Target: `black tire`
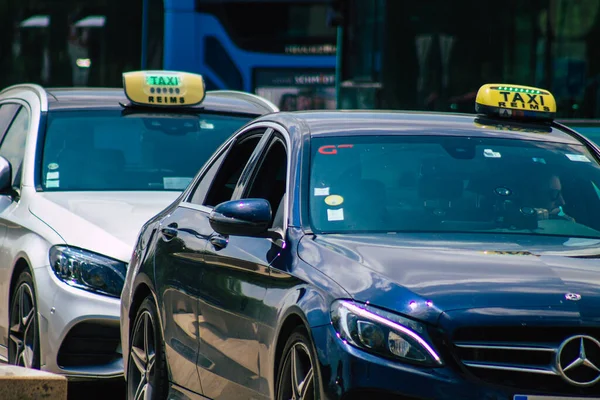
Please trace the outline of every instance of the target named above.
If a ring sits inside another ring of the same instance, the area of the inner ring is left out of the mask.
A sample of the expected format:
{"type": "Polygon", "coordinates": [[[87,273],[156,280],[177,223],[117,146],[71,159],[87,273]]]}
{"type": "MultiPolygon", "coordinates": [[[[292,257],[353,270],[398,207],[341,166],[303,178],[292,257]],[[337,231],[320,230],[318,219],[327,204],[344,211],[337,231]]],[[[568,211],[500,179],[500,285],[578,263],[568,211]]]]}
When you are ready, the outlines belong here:
{"type": "Polygon", "coordinates": [[[142,303],[136,314],[130,337],[127,374],[127,399],[134,400],[143,399],[144,392],[149,393],[148,400],[166,400],[169,387],[163,337],[159,327],[157,310],[153,299],[149,296],[142,303]],[[144,324],[150,324],[147,331],[144,330],[144,324]],[[145,342],[144,338],[145,331],[149,336],[145,342]],[[148,343],[147,349],[144,343],[148,343]]]}
{"type": "Polygon", "coordinates": [[[287,341],[281,356],[277,373],[276,400],[288,400],[294,398],[297,400],[318,400],[320,397],[320,384],[321,380],[317,364],[317,359],[305,327],[297,327],[291,334],[287,341]],[[291,365],[294,361],[298,363],[296,370],[296,383],[292,383],[292,374],[291,365]],[[308,378],[310,374],[310,381],[308,378]]]}
{"type": "Polygon", "coordinates": [[[33,280],[31,274],[27,271],[23,271],[20,275],[14,288],[11,294],[11,300],[9,318],[9,364],[18,365],[36,369],[40,369],[40,351],[39,328],[35,290],[33,280]]]}

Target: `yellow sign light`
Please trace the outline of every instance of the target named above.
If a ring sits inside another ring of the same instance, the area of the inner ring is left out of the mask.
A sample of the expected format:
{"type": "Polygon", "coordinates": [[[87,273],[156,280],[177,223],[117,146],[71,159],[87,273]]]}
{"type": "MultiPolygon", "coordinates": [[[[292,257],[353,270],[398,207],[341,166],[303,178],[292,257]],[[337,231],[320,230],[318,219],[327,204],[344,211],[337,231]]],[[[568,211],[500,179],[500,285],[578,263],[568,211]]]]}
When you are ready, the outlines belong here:
{"type": "Polygon", "coordinates": [[[204,100],[205,94],[205,85],[203,77],[197,74],[174,71],[136,71],[123,73],[123,84],[126,96],[134,104],[147,106],[166,107],[170,107],[193,106],[199,104],[204,100]]]}
{"type": "Polygon", "coordinates": [[[554,97],[549,91],[533,87],[518,85],[496,84],[485,84],[479,90],[476,97],[476,112],[488,115],[512,119],[520,119],[553,120],[556,112],[556,103],[554,97]]]}

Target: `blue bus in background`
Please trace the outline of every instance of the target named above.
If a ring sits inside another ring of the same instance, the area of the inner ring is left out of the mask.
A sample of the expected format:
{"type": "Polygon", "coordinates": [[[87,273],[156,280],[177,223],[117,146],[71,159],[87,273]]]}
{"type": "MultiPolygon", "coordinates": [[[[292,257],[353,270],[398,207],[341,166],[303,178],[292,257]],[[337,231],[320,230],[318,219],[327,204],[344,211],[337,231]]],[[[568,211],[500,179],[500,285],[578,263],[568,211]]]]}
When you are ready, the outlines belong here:
{"type": "Polygon", "coordinates": [[[313,109],[332,109],[336,107],[335,96],[336,29],[329,21],[331,15],[330,0],[144,0],[144,18],[147,22],[143,28],[146,39],[142,51],[142,66],[148,68],[160,68],[201,73],[205,79],[208,90],[223,89],[248,91],[267,98],[284,110],[313,109]]]}

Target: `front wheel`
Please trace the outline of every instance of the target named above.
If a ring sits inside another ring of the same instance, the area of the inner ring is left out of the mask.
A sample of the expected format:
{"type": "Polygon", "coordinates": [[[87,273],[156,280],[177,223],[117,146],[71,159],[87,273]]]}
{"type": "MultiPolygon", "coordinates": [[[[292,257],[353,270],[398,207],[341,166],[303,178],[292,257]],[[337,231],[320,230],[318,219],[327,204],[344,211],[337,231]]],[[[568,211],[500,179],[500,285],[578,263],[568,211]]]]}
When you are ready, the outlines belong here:
{"type": "Polygon", "coordinates": [[[11,296],[9,344],[9,360],[10,364],[31,368],[40,369],[40,349],[37,310],[33,280],[29,272],[25,271],[20,274],[11,296]]]}
{"type": "Polygon", "coordinates": [[[282,361],[279,366],[277,381],[277,389],[276,400],[312,400],[319,399],[318,390],[320,380],[316,364],[316,360],[313,355],[312,346],[304,328],[300,327],[295,329],[290,336],[284,348],[282,357],[282,361]]]}
{"type": "Polygon", "coordinates": [[[142,303],[136,315],[130,340],[129,358],[127,372],[127,400],[165,400],[168,391],[167,372],[162,334],[159,329],[157,309],[152,298],[148,297],[142,303]]]}

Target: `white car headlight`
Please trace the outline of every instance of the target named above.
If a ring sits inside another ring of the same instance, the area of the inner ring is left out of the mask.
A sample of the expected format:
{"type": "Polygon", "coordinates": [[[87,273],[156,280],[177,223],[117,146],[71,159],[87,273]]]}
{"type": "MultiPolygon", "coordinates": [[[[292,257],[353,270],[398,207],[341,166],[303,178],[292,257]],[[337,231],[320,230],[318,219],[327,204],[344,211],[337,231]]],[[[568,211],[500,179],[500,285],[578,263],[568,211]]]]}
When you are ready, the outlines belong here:
{"type": "Polygon", "coordinates": [[[50,264],[56,276],[67,284],[84,290],[115,297],[120,297],[124,283],[127,267],[125,263],[91,252],[77,248],[66,246],[53,246],[50,250],[49,256],[50,260],[50,264]]]}
{"type": "Polygon", "coordinates": [[[351,301],[339,300],[333,303],[331,310],[332,324],[340,338],[361,349],[386,357],[426,366],[438,367],[443,365],[441,358],[426,339],[428,335],[424,325],[416,321],[372,307],[367,308],[351,301]]]}

